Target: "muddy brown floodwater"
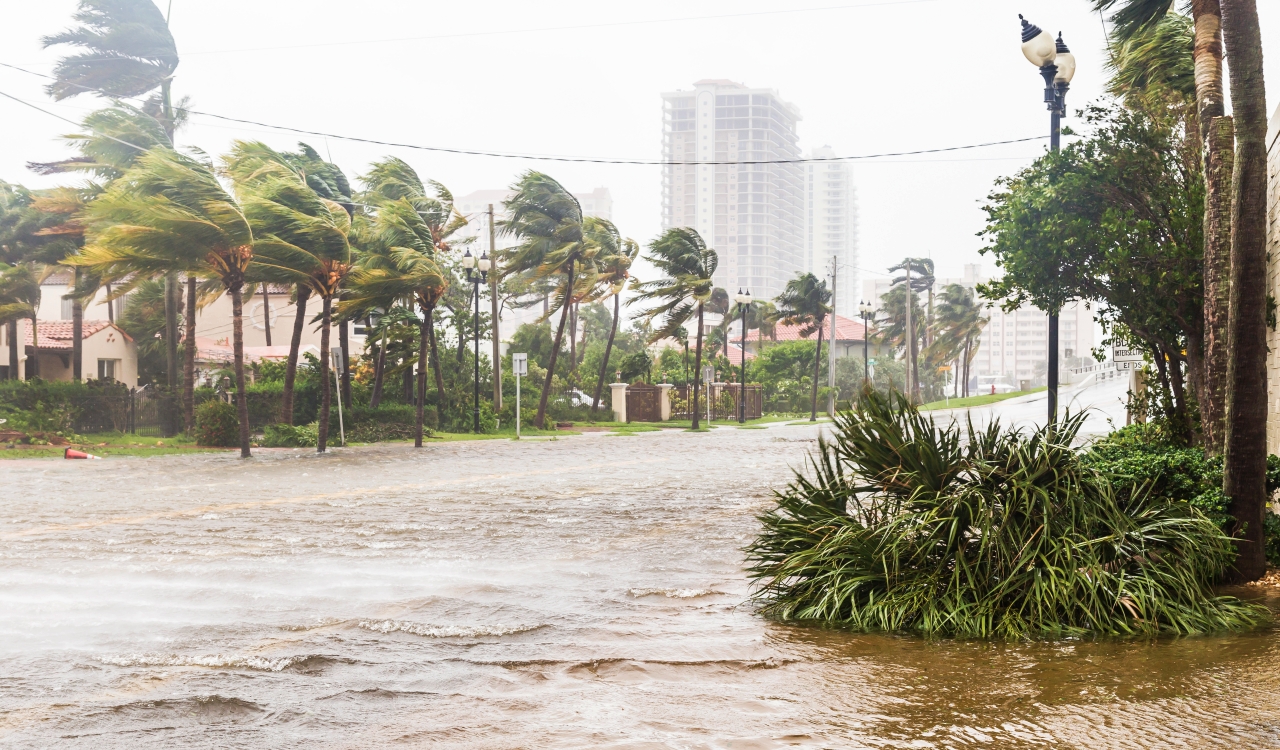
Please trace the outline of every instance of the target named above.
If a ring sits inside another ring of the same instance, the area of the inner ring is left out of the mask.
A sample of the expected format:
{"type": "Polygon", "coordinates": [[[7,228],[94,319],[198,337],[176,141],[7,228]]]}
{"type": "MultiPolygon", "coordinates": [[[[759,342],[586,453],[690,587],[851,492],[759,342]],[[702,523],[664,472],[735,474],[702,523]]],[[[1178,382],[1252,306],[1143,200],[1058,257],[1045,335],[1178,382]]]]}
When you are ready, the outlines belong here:
{"type": "Polygon", "coordinates": [[[972,644],[844,633],[766,622],[749,607],[741,553],[771,495],[813,444],[814,428],[803,426],[697,434],[583,435],[550,442],[502,441],[360,448],[317,459],[307,451],[264,451],[248,462],[223,454],[80,462],[0,461],[0,745],[7,747],[483,748],[1066,747],[1093,748],[1280,747],[1280,639],[1275,632],[1140,643],[972,644]]]}

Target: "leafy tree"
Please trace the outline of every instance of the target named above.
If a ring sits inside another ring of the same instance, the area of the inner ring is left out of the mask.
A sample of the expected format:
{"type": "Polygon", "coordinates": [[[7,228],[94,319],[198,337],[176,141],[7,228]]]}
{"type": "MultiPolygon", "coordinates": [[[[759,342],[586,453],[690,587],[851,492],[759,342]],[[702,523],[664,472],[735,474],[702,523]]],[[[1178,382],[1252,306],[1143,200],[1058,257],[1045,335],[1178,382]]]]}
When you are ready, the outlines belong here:
{"type": "Polygon", "coordinates": [[[168,149],[155,148],[139,159],[138,163],[87,206],[86,216],[91,242],[67,262],[90,270],[104,280],[118,280],[131,274],[154,275],[172,268],[199,268],[199,273],[216,277],[232,297],[233,339],[242,457],[250,456],[248,411],[245,391],[242,293],[246,274],[253,255],[253,233],[239,203],[222,187],[212,166],[168,149]]]}
{"type": "Polygon", "coordinates": [[[570,298],[576,288],[575,274],[590,245],[585,233],[581,207],[576,199],[556,180],[540,172],[531,171],[525,173],[514,186],[515,194],[503,204],[510,217],[501,224],[502,231],[519,239],[519,245],[505,253],[504,273],[524,275],[533,279],[556,279],[561,316],[551,351],[535,421],[537,428],[544,428],[547,403],[557,360],[570,312],[570,298]]]}
{"type": "Polygon", "coordinates": [[[1011,310],[1029,303],[1046,310],[1059,309],[1071,299],[1099,302],[1099,319],[1117,335],[1128,335],[1150,353],[1172,403],[1170,416],[1186,441],[1192,437],[1181,364],[1187,363],[1193,385],[1201,374],[1203,331],[1201,225],[1203,192],[1197,155],[1187,149],[1176,119],[1163,119],[1134,109],[1090,107],[1085,119],[1097,129],[1093,136],[1046,155],[1015,176],[1000,181],[1001,191],[990,196],[987,227],[981,234],[991,242],[982,252],[993,254],[1004,273],[1002,279],[980,287],[980,293],[1011,310]]]}
{"type": "Polygon", "coordinates": [[[638,295],[631,300],[632,304],[649,305],[640,314],[648,323],[661,318],[659,325],[650,335],[650,342],[672,336],[695,315],[697,321],[691,409],[693,430],[699,428],[699,403],[703,350],[705,308],[713,293],[712,277],[718,265],[718,257],[715,250],[708,248],[700,235],[692,228],[671,228],[650,244],[650,253],[646,258],[662,275],[659,279],[635,284],[638,295]]]}
{"type": "Polygon", "coordinates": [[[824,324],[827,316],[833,310],[830,306],[832,295],[824,280],[820,280],[810,272],[789,281],[783,291],[776,299],[779,319],[785,324],[801,326],[800,334],[807,338],[817,332],[813,369],[811,421],[816,421],[816,409],[818,390],[818,381],[824,324]]]}

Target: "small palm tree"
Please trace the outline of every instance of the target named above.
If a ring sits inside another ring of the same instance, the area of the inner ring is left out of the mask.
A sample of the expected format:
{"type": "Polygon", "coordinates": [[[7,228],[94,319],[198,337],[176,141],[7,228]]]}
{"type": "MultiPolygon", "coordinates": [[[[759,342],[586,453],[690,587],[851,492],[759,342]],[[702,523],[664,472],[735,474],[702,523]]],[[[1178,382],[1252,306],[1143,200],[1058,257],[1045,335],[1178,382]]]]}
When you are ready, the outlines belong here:
{"type": "Polygon", "coordinates": [[[582,210],[576,198],[554,179],[542,173],[529,171],[514,185],[515,195],[503,203],[510,217],[501,224],[502,232],[519,238],[521,244],[505,253],[504,274],[523,274],[535,278],[558,277],[564,281],[557,284],[561,315],[553,345],[535,419],[536,427],[543,428],[557,361],[570,311],[569,297],[576,288],[575,274],[590,249],[584,228],[582,210]]]}
{"type": "Polygon", "coordinates": [[[630,239],[623,239],[615,226],[607,220],[589,217],[584,222],[586,234],[598,248],[594,263],[596,272],[595,287],[591,300],[597,301],[613,297],[614,307],[610,330],[593,398],[591,412],[596,414],[607,375],[612,350],[620,317],[620,296],[630,277],[630,269],[639,251],[638,243],[630,239]]]}
{"type": "Polygon", "coordinates": [[[332,395],[329,379],[330,335],[334,301],[351,266],[351,249],[348,239],[352,223],[346,209],[338,203],[321,197],[289,167],[281,154],[259,142],[236,142],[231,154],[224,159],[226,171],[231,176],[254,235],[253,259],[247,273],[249,279],[281,282],[307,288],[322,299],[320,356],[321,402],[318,430],[317,452],[326,451],[332,395]]]}
{"type": "Polygon", "coordinates": [[[216,277],[232,297],[233,343],[242,457],[250,456],[248,411],[245,389],[242,291],[253,254],[254,235],[239,203],[220,184],[213,166],[165,148],[154,148],[88,206],[84,216],[90,229],[90,242],[67,263],[85,268],[107,282],[133,274],[152,276],[174,268],[196,269],[199,274],[216,277]]]}
{"type": "Polygon", "coordinates": [[[824,280],[820,280],[811,273],[805,273],[788,282],[782,293],[776,298],[778,318],[787,325],[799,325],[801,335],[806,338],[817,331],[817,338],[813,374],[811,409],[811,421],[816,421],[816,410],[819,370],[825,317],[832,312],[831,304],[832,295],[824,280]]]}
{"type": "Polygon", "coordinates": [[[650,304],[640,315],[650,322],[660,318],[660,322],[651,335],[650,342],[676,335],[677,330],[696,315],[697,322],[691,406],[693,430],[699,428],[699,400],[703,349],[705,308],[711,298],[714,288],[712,277],[718,265],[718,257],[715,251],[707,247],[702,237],[693,228],[671,228],[650,244],[650,255],[645,257],[663,276],[657,280],[636,284],[639,293],[631,302],[637,304],[650,304]]]}
{"type": "MultiPolygon", "coordinates": [[[[11,266],[0,263],[0,323],[8,325],[10,379],[18,379],[19,355],[21,343],[17,334],[17,321],[28,318],[31,323],[33,348],[39,347],[37,313],[41,298],[40,275],[37,267],[29,262],[11,266]]],[[[34,358],[35,367],[30,368],[35,376],[39,374],[38,358],[34,358]]]]}

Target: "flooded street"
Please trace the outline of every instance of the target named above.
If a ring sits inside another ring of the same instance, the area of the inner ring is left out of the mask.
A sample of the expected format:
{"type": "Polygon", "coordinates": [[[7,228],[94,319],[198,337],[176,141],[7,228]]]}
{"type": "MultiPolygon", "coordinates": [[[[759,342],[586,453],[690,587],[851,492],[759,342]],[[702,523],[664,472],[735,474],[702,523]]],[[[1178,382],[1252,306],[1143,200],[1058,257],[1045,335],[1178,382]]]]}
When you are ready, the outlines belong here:
{"type": "Polygon", "coordinates": [[[755,518],[814,444],[812,426],[777,426],[769,429],[575,436],[553,441],[490,441],[359,448],[319,458],[306,451],[263,451],[248,463],[228,454],[76,462],[0,461],[0,746],[80,748],[362,748],[392,746],[458,748],[1088,747],[1123,748],[1280,747],[1280,637],[1275,633],[1140,643],[972,644],[850,634],[765,622],[748,605],[741,550],[756,530],[755,518]]]}

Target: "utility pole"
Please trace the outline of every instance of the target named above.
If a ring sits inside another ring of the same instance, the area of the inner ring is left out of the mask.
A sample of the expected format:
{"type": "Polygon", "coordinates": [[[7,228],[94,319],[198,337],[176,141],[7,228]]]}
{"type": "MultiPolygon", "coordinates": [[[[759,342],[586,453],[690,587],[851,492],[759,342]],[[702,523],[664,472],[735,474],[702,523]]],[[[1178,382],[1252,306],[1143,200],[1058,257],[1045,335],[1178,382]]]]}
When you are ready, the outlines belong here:
{"type": "Polygon", "coordinates": [[[912,310],[911,262],[908,258],[905,263],[906,271],[905,301],[905,317],[904,338],[906,362],[904,383],[906,387],[906,394],[909,402],[914,402],[914,390],[912,386],[912,351],[914,339],[911,314],[912,310]]]}
{"type": "Polygon", "coordinates": [[[828,416],[834,418],[836,408],[835,377],[836,345],[837,323],[836,315],[837,301],[837,279],[839,265],[837,255],[832,255],[832,280],[831,323],[829,341],[828,374],[828,384],[829,392],[827,402],[827,408],[828,416]]]}
{"type": "Polygon", "coordinates": [[[498,260],[496,245],[496,230],[494,218],[494,205],[488,203],[489,255],[492,260],[491,287],[491,314],[493,382],[493,408],[496,415],[502,408],[502,379],[500,349],[499,303],[498,287],[499,283],[498,260]]]}

